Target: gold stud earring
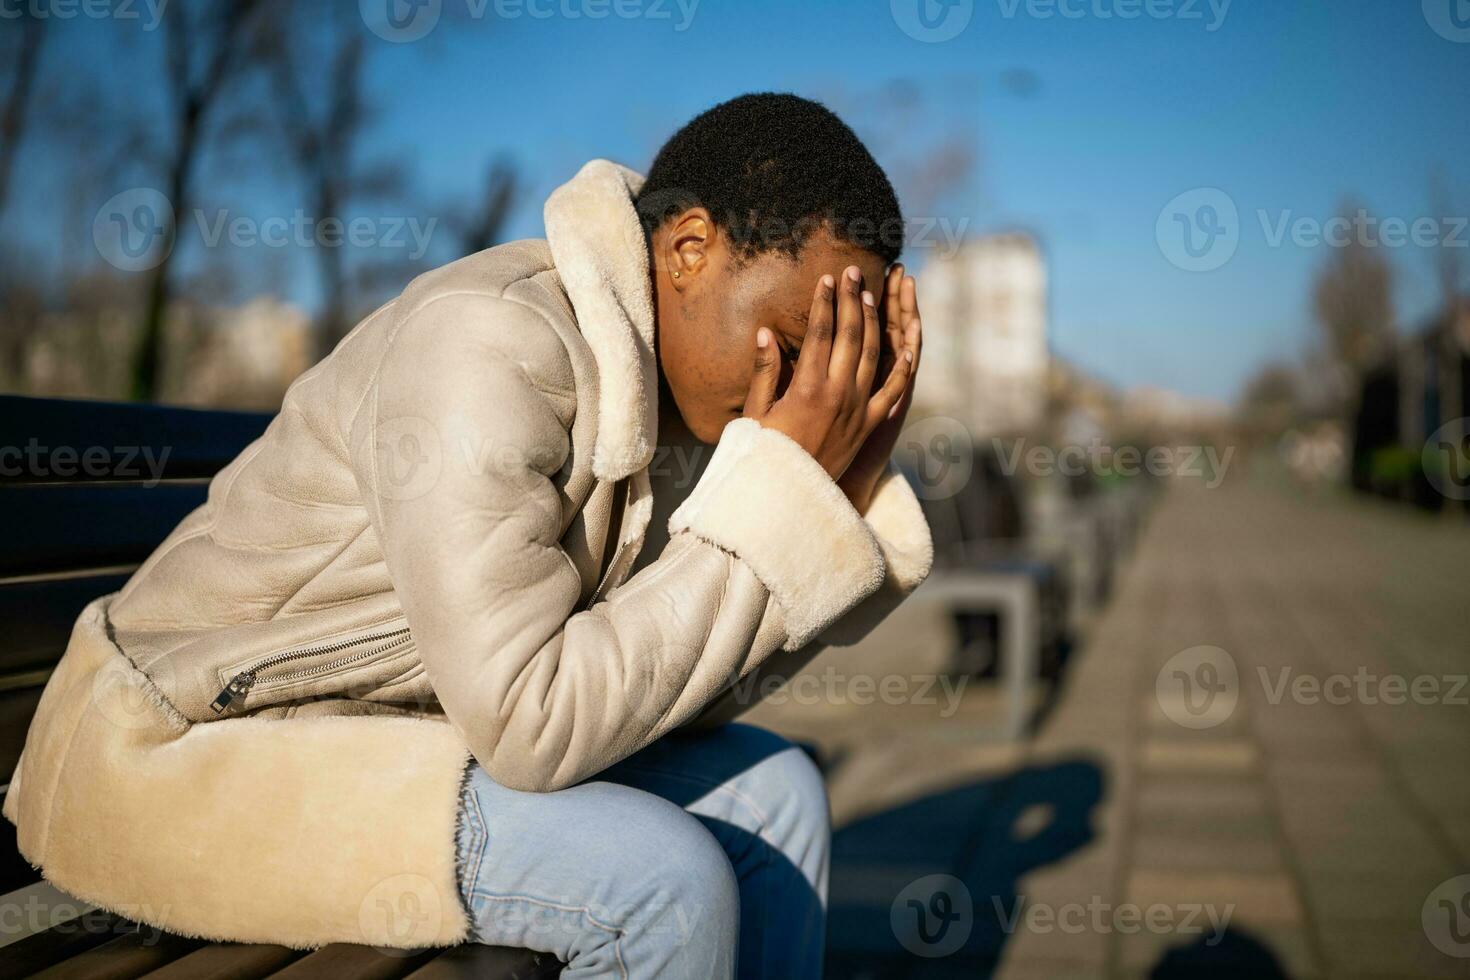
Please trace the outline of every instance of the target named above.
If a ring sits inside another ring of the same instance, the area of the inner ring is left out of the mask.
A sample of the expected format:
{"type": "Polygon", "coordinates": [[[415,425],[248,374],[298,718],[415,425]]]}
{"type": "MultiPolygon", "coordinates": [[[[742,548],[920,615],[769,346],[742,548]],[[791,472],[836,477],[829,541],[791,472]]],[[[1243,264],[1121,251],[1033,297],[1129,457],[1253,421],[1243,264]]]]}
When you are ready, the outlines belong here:
{"type": "Polygon", "coordinates": [[[676,279],[680,278],[680,271],[674,271],[671,276],[676,279]]]}

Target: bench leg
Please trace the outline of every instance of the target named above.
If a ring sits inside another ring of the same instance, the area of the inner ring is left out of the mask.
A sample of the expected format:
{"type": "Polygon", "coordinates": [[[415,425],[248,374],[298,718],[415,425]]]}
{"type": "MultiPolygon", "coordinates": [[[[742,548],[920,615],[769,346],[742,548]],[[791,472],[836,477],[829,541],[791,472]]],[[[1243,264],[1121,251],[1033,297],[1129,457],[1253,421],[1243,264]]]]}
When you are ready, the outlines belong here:
{"type": "Polygon", "coordinates": [[[1032,695],[1039,671],[1040,638],[1037,592],[1029,583],[1018,583],[1001,623],[1002,669],[1006,691],[1007,711],[1004,733],[1008,739],[1017,740],[1025,736],[1029,727],[1032,695]]]}

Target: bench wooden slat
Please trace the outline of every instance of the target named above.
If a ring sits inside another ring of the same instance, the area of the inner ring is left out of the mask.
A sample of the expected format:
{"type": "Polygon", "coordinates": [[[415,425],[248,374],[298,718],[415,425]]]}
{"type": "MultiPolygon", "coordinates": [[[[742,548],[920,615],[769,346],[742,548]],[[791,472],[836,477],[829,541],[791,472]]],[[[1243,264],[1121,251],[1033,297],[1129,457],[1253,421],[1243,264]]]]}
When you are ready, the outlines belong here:
{"type": "Polygon", "coordinates": [[[143,561],[185,515],[205,501],[208,485],[203,481],[156,484],[0,485],[0,519],[4,519],[5,547],[0,552],[0,576],[10,576],[131,564],[143,561]]]}
{"type": "Polygon", "coordinates": [[[252,980],[269,976],[306,954],[302,951],[278,945],[229,943],[219,943],[204,946],[146,975],[147,980],[252,980]]]}
{"type": "MultiPolygon", "coordinates": [[[[15,827],[7,820],[0,818],[0,894],[6,894],[34,883],[39,880],[40,874],[19,854],[15,827]]],[[[7,950],[0,950],[0,959],[5,957],[7,950]]]]}
{"type": "Polygon", "coordinates": [[[175,960],[204,945],[204,941],[159,932],[149,927],[141,927],[60,962],[36,974],[37,980],[132,980],[175,960]]]}
{"type": "Polygon", "coordinates": [[[69,482],[158,479],[160,474],[167,479],[212,476],[265,430],[271,418],[269,414],[202,410],[157,405],[45,399],[0,395],[0,482],[69,482]],[[152,456],[141,453],[146,446],[152,456]]]}
{"type": "Polygon", "coordinates": [[[465,944],[446,951],[409,975],[410,980],[480,980],[493,977],[497,980],[542,980],[559,976],[563,965],[554,957],[544,953],[475,944],[465,944]]]}
{"type": "Polygon", "coordinates": [[[27,937],[0,949],[0,962],[5,976],[32,976],[110,941],[134,926],[115,915],[94,910],[85,917],[27,937]]]}
{"type": "Polygon", "coordinates": [[[65,650],[76,618],[88,602],[97,597],[120,589],[131,573],[126,570],[106,570],[99,573],[84,573],[63,578],[45,578],[37,580],[0,581],[0,623],[5,625],[0,632],[0,677],[55,664],[65,650]]]}
{"type": "Polygon", "coordinates": [[[393,980],[406,976],[443,951],[433,949],[412,951],[382,951],[373,947],[345,944],[332,944],[314,951],[272,975],[279,980],[393,980]]]}

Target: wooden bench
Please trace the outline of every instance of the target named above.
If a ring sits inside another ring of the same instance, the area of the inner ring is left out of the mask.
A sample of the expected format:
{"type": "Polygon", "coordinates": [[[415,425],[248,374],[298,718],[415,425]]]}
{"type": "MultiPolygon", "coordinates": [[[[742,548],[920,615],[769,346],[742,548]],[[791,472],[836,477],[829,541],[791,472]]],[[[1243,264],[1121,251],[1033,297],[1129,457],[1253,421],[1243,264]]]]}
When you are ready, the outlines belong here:
{"type": "MultiPolygon", "coordinates": [[[[74,619],[89,600],[117,589],[180,519],[205,499],[208,480],[266,428],[269,415],[0,396],[0,512],[6,525],[0,551],[0,794],[7,789],[45,681],[65,648],[74,619]]],[[[528,978],[557,976],[562,964],[543,954],[469,944],[449,950],[385,951],[363,946],[332,945],[308,953],[270,945],[216,944],[163,934],[78,902],[51,889],[17,852],[13,826],[0,819],[0,977],[37,975],[74,978],[311,977],[356,978],[439,977],[528,978]]]]}

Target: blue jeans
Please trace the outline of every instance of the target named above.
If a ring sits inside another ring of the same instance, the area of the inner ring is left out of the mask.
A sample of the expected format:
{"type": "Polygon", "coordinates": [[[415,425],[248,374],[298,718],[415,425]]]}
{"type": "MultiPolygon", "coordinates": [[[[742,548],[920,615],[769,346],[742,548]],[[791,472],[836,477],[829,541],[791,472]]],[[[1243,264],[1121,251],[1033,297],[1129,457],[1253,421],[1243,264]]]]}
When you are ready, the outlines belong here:
{"type": "Polygon", "coordinates": [[[460,889],[470,914],[473,940],[552,953],[568,964],[564,978],[808,978],[821,976],[830,832],[825,790],[818,770],[802,751],[772,733],[748,725],[728,725],[707,733],[674,733],[584,783],[549,795],[517,792],[494,783],[478,765],[470,771],[463,794],[458,844],[460,889]]]}

